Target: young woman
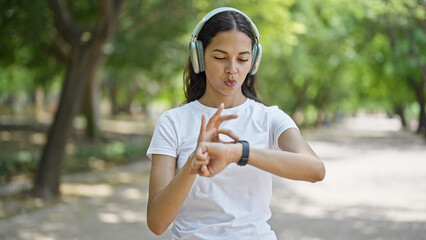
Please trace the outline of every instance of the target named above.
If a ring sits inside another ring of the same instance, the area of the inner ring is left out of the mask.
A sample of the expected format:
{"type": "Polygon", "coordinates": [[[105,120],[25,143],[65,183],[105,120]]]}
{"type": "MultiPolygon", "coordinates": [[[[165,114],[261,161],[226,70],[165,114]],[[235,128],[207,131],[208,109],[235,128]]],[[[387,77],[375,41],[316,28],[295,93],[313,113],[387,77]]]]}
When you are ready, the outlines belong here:
{"type": "Polygon", "coordinates": [[[261,48],[257,28],[245,14],[233,8],[218,8],[207,14],[194,30],[190,46],[190,57],[185,74],[186,93],[187,103],[180,107],[167,111],[158,119],[147,155],[152,159],[147,212],[148,227],[156,234],[161,234],[173,223],[171,230],[174,239],[276,239],[275,233],[271,229],[267,222],[271,215],[269,205],[272,192],[272,174],[291,179],[314,182],[323,180],[326,171],[322,162],[315,154],[303,138],[293,120],[276,106],[270,107],[266,106],[257,98],[255,88],[255,75],[261,56],[261,48]]]}

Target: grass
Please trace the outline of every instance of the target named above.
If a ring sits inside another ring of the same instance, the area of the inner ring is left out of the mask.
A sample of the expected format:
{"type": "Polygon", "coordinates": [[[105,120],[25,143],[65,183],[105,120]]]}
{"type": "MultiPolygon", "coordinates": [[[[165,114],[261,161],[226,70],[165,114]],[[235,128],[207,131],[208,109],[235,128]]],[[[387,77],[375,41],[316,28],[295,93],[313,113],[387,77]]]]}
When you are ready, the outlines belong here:
{"type": "MultiPolygon", "coordinates": [[[[145,153],[148,146],[149,140],[140,136],[136,141],[130,141],[122,137],[119,140],[115,139],[104,139],[94,142],[81,137],[73,138],[67,143],[65,151],[66,151],[63,164],[63,173],[71,173],[84,171],[103,170],[111,166],[116,166],[145,158],[145,153]]],[[[35,144],[31,141],[33,133],[22,133],[22,135],[29,135],[25,138],[12,139],[9,141],[0,141],[0,145],[2,149],[0,152],[0,185],[12,181],[17,178],[24,178],[22,177],[32,178],[36,171],[42,150],[44,144],[35,144]]]]}

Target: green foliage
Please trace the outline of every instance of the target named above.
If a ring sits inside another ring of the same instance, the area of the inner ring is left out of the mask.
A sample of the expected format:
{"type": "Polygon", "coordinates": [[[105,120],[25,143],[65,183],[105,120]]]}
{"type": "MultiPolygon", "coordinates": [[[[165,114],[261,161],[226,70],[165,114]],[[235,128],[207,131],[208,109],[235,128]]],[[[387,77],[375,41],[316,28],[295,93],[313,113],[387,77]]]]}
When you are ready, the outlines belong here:
{"type": "MultiPolygon", "coordinates": [[[[291,114],[297,111],[309,114],[320,109],[330,116],[339,111],[354,111],[359,108],[381,108],[392,112],[396,105],[402,105],[408,109],[416,101],[413,91],[413,84],[417,86],[423,81],[426,62],[426,33],[424,27],[426,16],[424,2],[415,0],[362,0],[358,1],[342,0],[281,1],[266,0],[261,3],[251,0],[190,1],[150,0],[142,1],[128,0],[122,13],[118,30],[109,40],[103,49],[107,58],[100,76],[103,87],[103,96],[114,100],[122,108],[136,102],[143,106],[154,100],[170,102],[172,106],[183,101],[182,84],[182,74],[188,58],[188,44],[192,30],[201,18],[209,11],[217,7],[228,6],[238,8],[250,16],[260,30],[260,40],[263,47],[263,57],[258,76],[259,90],[262,99],[269,104],[276,104],[291,114]]],[[[12,0],[0,2],[0,100],[19,91],[33,91],[38,86],[50,87],[63,73],[63,63],[55,52],[58,44],[51,14],[44,1],[32,1],[12,0]]],[[[88,31],[94,24],[99,14],[96,1],[66,0],[75,21],[88,31]]]]}
{"type": "Polygon", "coordinates": [[[0,182],[9,181],[11,177],[22,174],[26,174],[31,175],[35,172],[37,165],[37,154],[36,153],[25,150],[4,154],[0,160],[0,182]]]}
{"type": "MultiPolygon", "coordinates": [[[[108,58],[103,72],[105,85],[116,88],[112,90],[119,96],[130,97],[144,105],[162,96],[166,96],[168,102],[182,102],[184,98],[176,97],[182,90],[181,85],[175,83],[177,77],[181,78],[187,59],[187,51],[190,34],[188,28],[188,22],[192,21],[196,11],[189,1],[180,0],[176,1],[161,0],[159,1],[128,1],[122,15],[119,29],[106,45],[104,51],[108,58]]],[[[129,99],[117,99],[118,102],[124,103],[129,102],[129,99]]]]}
{"type": "Polygon", "coordinates": [[[52,50],[50,46],[52,41],[50,37],[53,30],[53,23],[45,1],[32,1],[12,0],[10,1],[1,1],[0,6],[0,99],[20,91],[31,92],[38,86],[42,86],[47,88],[56,80],[62,69],[55,59],[50,56],[52,50]]]}
{"type": "MultiPolygon", "coordinates": [[[[97,23],[96,22],[99,18],[99,9],[97,1],[93,0],[67,0],[66,2],[71,14],[76,22],[79,22],[82,27],[93,26],[97,23]]],[[[89,30],[91,29],[87,29],[85,30],[89,30]]]]}
{"type": "MultiPolygon", "coordinates": [[[[299,1],[291,8],[294,25],[297,26],[297,38],[290,54],[280,54],[269,56],[272,61],[265,63],[269,65],[279,65],[266,73],[262,72],[262,77],[266,78],[268,82],[264,84],[263,95],[268,97],[267,102],[273,102],[279,105],[291,114],[298,110],[302,110],[310,106],[315,108],[313,109],[338,108],[333,106],[336,101],[339,101],[345,91],[345,79],[342,78],[345,73],[345,66],[354,56],[354,52],[351,45],[352,40],[345,38],[348,34],[348,30],[343,27],[344,22],[330,10],[328,4],[322,1],[299,1]]],[[[308,108],[306,114],[313,112],[308,108]]]]}
{"type": "Polygon", "coordinates": [[[291,6],[292,21],[302,26],[297,42],[289,54],[265,55],[265,58],[272,58],[270,62],[263,61],[260,73],[263,83],[262,95],[266,97],[268,102],[276,103],[291,114],[300,109],[308,115],[312,114],[312,108],[326,111],[330,115],[340,110],[353,111],[359,108],[376,109],[381,108],[392,112],[397,105],[408,106],[414,101],[414,94],[409,80],[416,82],[422,81],[420,68],[426,65],[424,60],[425,52],[425,30],[421,27],[425,20],[424,7],[418,1],[409,1],[403,4],[399,0],[385,1],[347,1],[328,0],[324,1],[299,1],[291,6]],[[278,67],[270,67],[273,63],[278,67]]]}
{"type": "Polygon", "coordinates": [[[397,108],[401,108],[406,109],[406,113],[412,116],[411,106],[416,101],[414,91],[419,88],[424,78],[424,73],[421,69],[426,66],[426,62],[424,57],[426,53],[426,33],[422,26],[422,22],[426,21],[424,6],[417,1],[406,1],[403,5],[401,1],[391,0],[393,1],[361,1],[357,7],[360,9],[365,9],[363,18],[360,22],[364,29],[359,29],[363,36],[359,43],[361,55],[359,61],[357,70],[358,74],[364,76],[362,82],[363,88],[357,87],[358,96],[362,101],[363,105],[369,105],[369,109],[380,107],[392,112],[397,108]]]}

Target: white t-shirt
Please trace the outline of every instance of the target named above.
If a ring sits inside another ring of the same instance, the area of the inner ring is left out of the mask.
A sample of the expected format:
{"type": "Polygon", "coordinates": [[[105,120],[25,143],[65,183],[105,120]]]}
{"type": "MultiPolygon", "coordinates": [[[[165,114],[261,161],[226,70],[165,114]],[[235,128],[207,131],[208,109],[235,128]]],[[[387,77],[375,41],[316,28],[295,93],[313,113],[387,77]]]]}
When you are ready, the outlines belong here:
{"type": "MultiPolygon", "coordinates": [[[[173,223],[172,230],[173,239],[247,239],[266,240],[277,239],[274,233],[267,222],[271,216],[269,205],[272,193],[272,181],[271,174],[267,172],[249,165],[241,167],[232,162],[222,172],[211,178],[197,176],[185,201],[173,223]]],[[[218,109],[202,105],[199,101],[194,101],[180,107],[166,111],[158,119],[147,154],[150,159],[153,154],[162,154],[177,158],[177,169],[179,170],[183,167],[191,153],[195,150],[201,125],[202,112],[206,114],[208,120],[218,109]]],[[[278,149],[278,137],[289,128],[298,128],[293,120],[285,113],[276,106],[269,107],[248,98],[244,103],[236,107],[223,110],[222,115],[238,114],[238,118],[224,122],[221,127],[232,130],[240,139],[248,141],[253,148],[272,149],[278,149]]],[[[224,135],[220,135],[221,140],[227,141],[232,139],[224,135]]]]}

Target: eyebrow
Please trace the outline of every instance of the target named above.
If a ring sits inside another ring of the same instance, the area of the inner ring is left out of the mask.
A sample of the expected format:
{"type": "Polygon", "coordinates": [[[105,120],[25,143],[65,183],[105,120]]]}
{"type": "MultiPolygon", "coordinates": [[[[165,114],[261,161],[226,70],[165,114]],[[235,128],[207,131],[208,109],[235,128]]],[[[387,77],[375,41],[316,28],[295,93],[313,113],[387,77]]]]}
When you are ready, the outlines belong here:
{"type": "MultiPolygon", "coordinates": [[[[218,49],[211,50],[214,52],[218,52],[226,54],[228,54],[228,52],[218,49]]],[[[251,54],[250,51],[243,51],[245,52],[240,52],[239,55],[246,54],[251,54]]]]}

